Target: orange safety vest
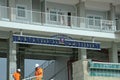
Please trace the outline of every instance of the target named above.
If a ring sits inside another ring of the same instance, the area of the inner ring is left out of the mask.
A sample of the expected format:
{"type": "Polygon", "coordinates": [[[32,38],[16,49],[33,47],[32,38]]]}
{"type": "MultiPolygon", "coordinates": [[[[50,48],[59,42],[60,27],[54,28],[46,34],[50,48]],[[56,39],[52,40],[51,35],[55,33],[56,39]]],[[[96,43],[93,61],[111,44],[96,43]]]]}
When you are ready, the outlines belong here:
{"type": "Polygon", "coordinates": [[[37,68],[35,72],[36,80],[42,80],[43,74],[43,69],[41,68],[37,68]]]}
{"type": "Polygon", "coordinates": [[[21,76],[19,72],[15,72],[13,75],[14,80],[20,80],[20,76],[21,76]]]}

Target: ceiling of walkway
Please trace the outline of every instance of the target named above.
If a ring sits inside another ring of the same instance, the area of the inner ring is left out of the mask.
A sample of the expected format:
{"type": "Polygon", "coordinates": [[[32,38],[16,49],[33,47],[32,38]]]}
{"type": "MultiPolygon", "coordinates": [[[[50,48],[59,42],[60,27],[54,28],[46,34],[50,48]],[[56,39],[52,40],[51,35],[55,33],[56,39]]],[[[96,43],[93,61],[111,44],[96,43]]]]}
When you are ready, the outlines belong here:
{"type": "Polygon", "coordinates": [[[79,2],[79,0],[45,0],[47,1],[54,2],[58,3],[67,4],[73,5],[79,2]]]}
{"type": "Polygon", "coordinates": [[[27,56],[26,57],[30,58],[31,56],[28,55],[32,55],[33,58],[33,54],[35,59],[36,57],[37,59],[37,56],[41,55],[41,56],[47,59],[48,59],[48,57],[44,57],[45,56],[49,56],[53,57],[58,56],[71,57],[73,54],[73,50],[70,48],[61,47],[49,46],[44,46],[40,45],[42,46],[38,45],[29,45],[25,44],[27,45],[23,44],[19,44],[18,51],[18,52],[23,53],[25,53],[27,56]]]}
{"type": "MultiPolygon", "coordinates": [[[[78,3],[80,1],[78,0],[45,0],[47,1],[59,3],[67,4],[74,5],[78,3]]],[[[88,1],[86,2],[90,1],[101,2],[108,3],[112,3],[116,5],[120,4],[120,0],[80,0],[83,1],[88,1]]]]}

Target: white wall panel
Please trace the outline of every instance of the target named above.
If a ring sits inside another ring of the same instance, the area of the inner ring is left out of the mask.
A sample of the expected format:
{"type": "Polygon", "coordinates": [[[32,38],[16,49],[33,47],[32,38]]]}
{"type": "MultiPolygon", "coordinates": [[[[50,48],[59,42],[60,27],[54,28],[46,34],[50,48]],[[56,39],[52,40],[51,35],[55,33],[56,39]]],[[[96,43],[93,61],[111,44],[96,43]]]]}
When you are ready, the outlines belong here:
{"type": "Polygon", "coordinates": [[[28,10],[31,10],[32,6],[31,1],[33,0],[16,0],[16,5],[19,4],[17,5],[22,5],[27,7],[28,10]]]}
{"type": "Polygon", "coordinates": [[[46,4],[48,9],[56,9],[67,12],[75,12],[76,8],[75,10],[75,6],[71,5],[62,4],[58,3],[48,2],[46,4]]]}
{"type": "Polygon", "coordinates": [[[0,0],[0,5],[3,6],[7,6],[7,0],[0,0]]]}
{"type": "Polygon", "coordinates": [[[92,2],[88,1],[85,3],[86,8],[92,10],[105,11],[111,10],[110,9],[110,5],[108,3],[98,2],[94,2],[90,1],[92,2]]]}

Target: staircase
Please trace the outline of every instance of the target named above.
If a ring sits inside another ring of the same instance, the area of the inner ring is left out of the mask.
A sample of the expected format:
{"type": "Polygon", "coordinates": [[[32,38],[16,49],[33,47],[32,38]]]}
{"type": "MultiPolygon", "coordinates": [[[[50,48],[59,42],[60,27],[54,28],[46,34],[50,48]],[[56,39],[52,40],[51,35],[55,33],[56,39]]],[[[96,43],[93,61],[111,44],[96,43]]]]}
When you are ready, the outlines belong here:
{"type": "MultiPolygon", "coordinates": [[[[50,61],[46,61],[41,65],[39,66],[44,70],[51,64],[55,62],[56,61],[52,60],[50,61]]],[[[34,69],[29,75],[25,77],[26,78],[22,80],[35,80],[32,78],[36,78],[36,76],[34,76],[34,71],[35,73],[34,69]]]]}

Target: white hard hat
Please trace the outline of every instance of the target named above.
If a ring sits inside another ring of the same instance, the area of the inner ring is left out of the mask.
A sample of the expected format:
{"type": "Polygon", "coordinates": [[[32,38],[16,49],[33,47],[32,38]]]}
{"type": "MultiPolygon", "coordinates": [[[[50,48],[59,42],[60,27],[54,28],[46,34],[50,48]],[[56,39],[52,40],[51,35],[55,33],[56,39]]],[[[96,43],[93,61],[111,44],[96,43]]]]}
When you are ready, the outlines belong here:
{"type": "Polygon", "coordinates": [[[17,69],[18,72],[21,72],[21,69],[17,69]]]}
{"type": "Polygon", "coordinates": [[[35,64],[35,67],[39,67],[39,64],[35,64]]]}

